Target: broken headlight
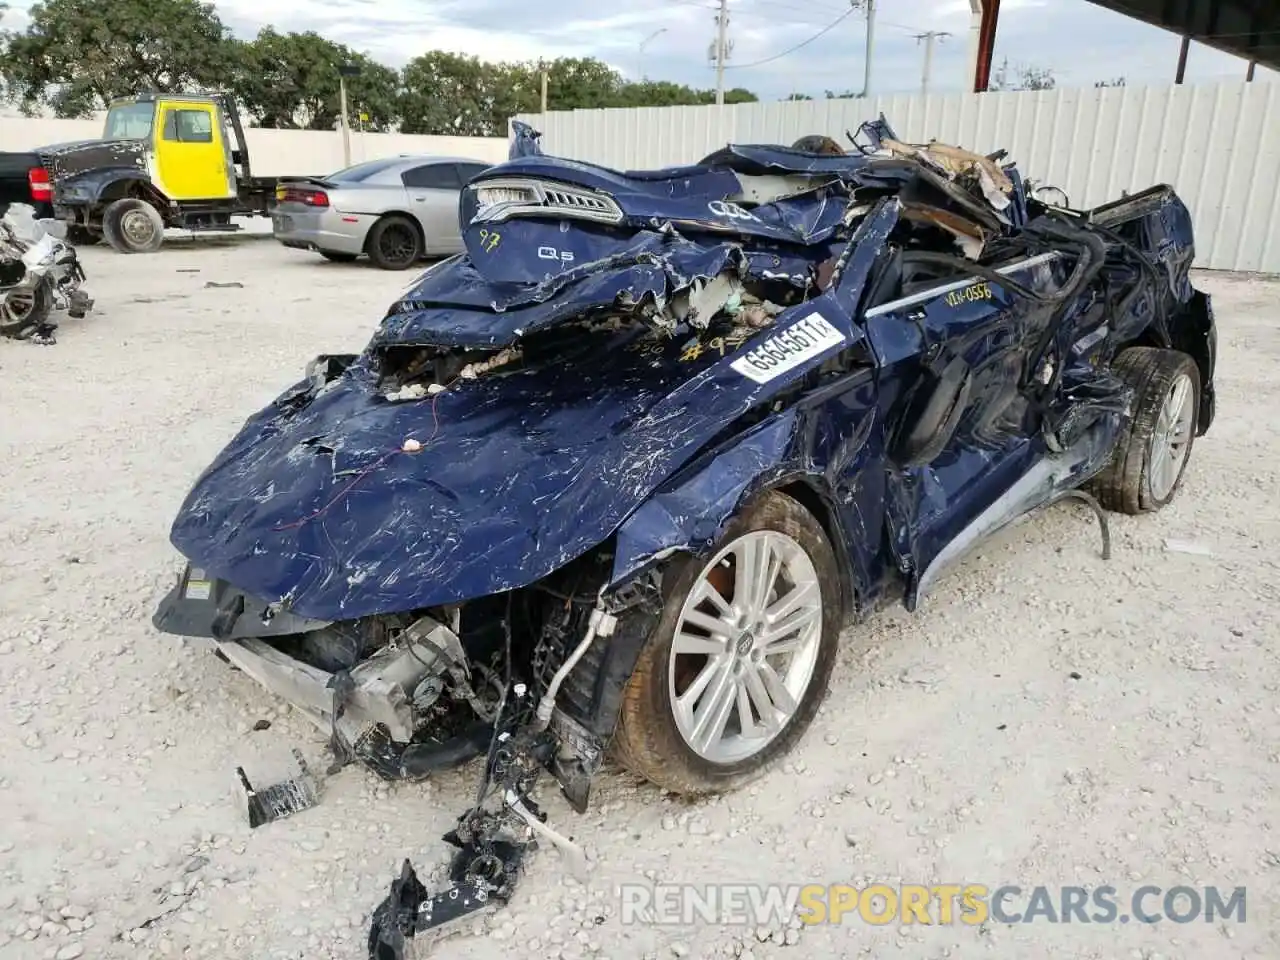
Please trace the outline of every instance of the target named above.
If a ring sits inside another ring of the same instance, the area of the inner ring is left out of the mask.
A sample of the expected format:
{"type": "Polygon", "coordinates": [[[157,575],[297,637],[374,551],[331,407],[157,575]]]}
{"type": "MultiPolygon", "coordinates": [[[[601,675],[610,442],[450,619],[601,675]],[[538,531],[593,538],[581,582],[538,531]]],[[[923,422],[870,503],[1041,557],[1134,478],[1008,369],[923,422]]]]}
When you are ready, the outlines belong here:
{"type": "Polygon", "coordinates": [[[575,186],[526,178],[497,178],[478,182],[467,188],[473,195],[475,211],[470,222],[501,222],[515,216],[552,216],[615,224],[623,220],[623,212],[613,198],[601,192],[575,186]]]}

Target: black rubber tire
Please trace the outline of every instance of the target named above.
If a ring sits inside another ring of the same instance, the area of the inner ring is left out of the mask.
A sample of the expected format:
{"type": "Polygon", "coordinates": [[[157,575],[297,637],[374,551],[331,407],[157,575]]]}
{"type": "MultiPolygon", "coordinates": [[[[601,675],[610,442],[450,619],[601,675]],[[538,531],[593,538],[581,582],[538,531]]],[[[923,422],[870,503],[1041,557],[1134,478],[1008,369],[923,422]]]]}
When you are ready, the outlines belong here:
{"type": "Polygon", "coordinates": [[[358,255],[349,253],[319,250],[319,254],[328,261],[339,263],[346,263],[353,262],[357,259],[358,255]]]}
{"type": "Polygon", "coordinates": [[[633,772],[670,791],[691,796],[735,790],[763,775],[797,744],[810,725],[828,691],[842,625],[841,584],[836,555],[817,519],[796,500],[777,492],[768,492],[743,509],[730,524],[707,558],[683,558],[664,570],[664,610],[657,626],[644,646],[624,693],[612,749],[618,761],[633,772]],[[677,727],[672,712],[667,677],[670,649],[682,606],[710,555],[741,535],[758,530],[782,531],[800,544],[812,561],[819,579],[824,604],[822,630],[814,672],[796,713],[782,730],[760,753],[732,764],[715,764],[700,757],[687,746],[677,727]]]}
{"type": "Polygon", "coordinates": [[[75,247],[96,245],[104,239],[102,233],[93,231],[81,225],[68,226],[67,235],[68,241],[75,247]]]}
{"type": "Polygon", "coordinates": [[[118,252],[131,254],[156,252],[164,241],[164,222],[159,212],[149,203],[139,198],[127,197],[112,202],[106,209],[103,216],[103,232],[109,244],[118,252]],[[150,225],[151,231],[143,238],[134,237],[124,230],[122,224],[125,216],[140,213],[150,225]]]}
{"type": "Polygon", "coordinates": [[[1090,482],[1090,489],[1105,509],[1132,515],[1154,512],[1164,507],[1176,496],[1192,454],[1198,425],[1201,385],[1198,367],[1190,356],[1179,351],[1147,347],[1131,347],[1120,352],[1111,365],[1111,371],[1135,390],[1131,422],[1118,441],[1111,461],[1106,468],[1090,482]],[[1151,442],[1161,409],[1174,382],[1184,374],[1189,377],[1193,387],[1191,436],[1177,477],[1167,496],[1159,500],[1152,491],[1150,481],[1151,442]]]}
{"type": "Polygon", "coordinates": [[[385,270],[403,270],[413,266],[425,253],[423,238],[416,224],[407,217],[396,214],[389,214],[377,221],[370,230],[366,242],[366,251],[374,264],[385,270]],[[394,236],[400,240],[394,253],[388,249],[394,236]]]}
{"type": "MultiPolygon", "coordinates": [[[[47,281],[40,284],[33,292],[32,309],[19,320],[6,322],[2,313],[0,313],[0,336],[15,336],[22,331],[45,324],[53,308],[53,296],[47,281]]],[[[8,296],[8,292],[0,294],[0,302],[8,296]]]]}

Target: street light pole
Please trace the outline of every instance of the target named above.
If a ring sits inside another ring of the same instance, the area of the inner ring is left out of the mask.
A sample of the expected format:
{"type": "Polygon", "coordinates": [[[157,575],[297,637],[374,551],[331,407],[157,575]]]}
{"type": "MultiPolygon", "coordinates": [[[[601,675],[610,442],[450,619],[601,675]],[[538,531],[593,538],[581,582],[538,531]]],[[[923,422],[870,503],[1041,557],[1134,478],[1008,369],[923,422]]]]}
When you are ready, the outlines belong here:
{"type": "Polygon", "coordinates": [[[642,81],[647,79],[644,67],[644,58],[643,60],[644,49],[650,42],[658,36],[667,31],[667,28],[660,28],[653,32],[640,42],[638,49],[638,75],[642,81]]]}

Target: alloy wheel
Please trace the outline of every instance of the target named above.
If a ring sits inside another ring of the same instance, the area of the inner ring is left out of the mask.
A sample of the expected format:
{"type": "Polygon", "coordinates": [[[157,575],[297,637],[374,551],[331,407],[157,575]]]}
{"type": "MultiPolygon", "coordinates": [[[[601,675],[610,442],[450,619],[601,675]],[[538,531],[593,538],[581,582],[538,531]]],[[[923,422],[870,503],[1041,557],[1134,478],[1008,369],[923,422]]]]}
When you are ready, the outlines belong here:
{"type": "Polygon", "coordinates": [[[668,670],[669,697],[676,726],[687,746],[702,759],[716,764],[733,764],[756,755],[778,736],[797,711],[815,672],[823,626],[823,596],[815,565],[797,541],[779,531],[767,530],[748,533],[728,544],[703,568],[681,611],[672,642],[668,670]]]}
{"type": "Polygon", "coordinates": [[[1158,500],[1166,500],[1178,481],[1194,430],[1193,387],[1190,377],[1184,374],[1174,380],[1167,393],[1152,434],[1149,461],[1150,493],[1158,500]]]}
{"type": "Polygon", "coordinates": [[[410,261],[415,256],[417,244],[416,239],[409,227],[394,225],[384,230],[378,239],[379,250],[385,260],[399,264],[410,261]]]}

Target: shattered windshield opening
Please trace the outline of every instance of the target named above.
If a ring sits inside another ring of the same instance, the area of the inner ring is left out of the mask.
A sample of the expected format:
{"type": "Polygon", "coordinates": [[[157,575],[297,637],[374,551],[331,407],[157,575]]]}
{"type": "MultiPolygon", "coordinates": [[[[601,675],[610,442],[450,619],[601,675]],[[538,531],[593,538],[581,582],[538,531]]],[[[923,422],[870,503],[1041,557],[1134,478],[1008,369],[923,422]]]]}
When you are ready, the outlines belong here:
{"type": "Polygon", "coordinates": [[[741,280],[729,272],[695,281],[660,310],[652,301],[585,312],[572,320],[522,335],[517,342],[489,347],[453,347],[435,341],[371,343],[371,359],[379,381],[379,390],[390,400],[414,400],[437,395],[457,383],[516,370],[572,370],[588,363],[657,377],[664,369],[687,376],[737,350],[757,333],[769,327],[784,310],[802,301],[808,285],[798,287],[792,278],[741,280]]]}
{"type": "Polygon", "coordinates": [[[150,136],[154,122],[155,106],[154,102],[123,104],[112,106],[109,110],[106,122],[105,139],[144,139],[150,136]]]}

